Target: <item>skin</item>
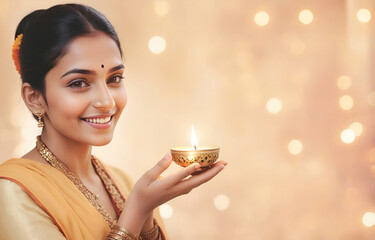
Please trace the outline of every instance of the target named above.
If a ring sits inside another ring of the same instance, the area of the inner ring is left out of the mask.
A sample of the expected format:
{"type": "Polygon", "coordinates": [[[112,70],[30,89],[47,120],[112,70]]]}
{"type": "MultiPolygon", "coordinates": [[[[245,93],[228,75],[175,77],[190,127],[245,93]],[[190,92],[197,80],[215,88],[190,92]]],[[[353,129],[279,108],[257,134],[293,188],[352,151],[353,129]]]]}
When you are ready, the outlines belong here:
{"type": "MultiPolygon", "coordinates": [[[[98,31],[75,39],[66,47],[65,54],[61,57],[55,67],[50,70],[45,77],[46,85],[46,92],[45,99],[39,91],[35,90],[27,83],[23,84],[21,90],[23,99],[30,111],[43,113],[44,126],[41,136],[43,141],[61,162],[65,164],[83,183],[92,192],[100,195],[99,202],[114,219],[118,217],[103,184],[91,164],[91,154],[92,146],[100,146],[108,144],[112,139],[115,127],[127,101],[126,91],[122,79],[124,69],[120,52],[115,42],[105,34],[98,31]],[[85,121],[89,118],[100,118],[111,117],[110,123],[103,129],[99,129],[85,121]]],[[[226,163],[222,161],[217,162],[211,169],[201,174],[190,177],[192,173],[200,169],[199,164],[192,165],[164,178],[160,178],[161,173],[171,165],[171,157],[168,153],[164,158],[142,176],[135,185],[127,200],[123,211],[118,220],[118,224],[136,235],[153,227],[153,210],[162,204],[178,196],[189,193],[192,189],[208,181],[218,174],[224,167],[226,163]]],[[[22,157],[48,164],[34,148],[22,157]]]]}

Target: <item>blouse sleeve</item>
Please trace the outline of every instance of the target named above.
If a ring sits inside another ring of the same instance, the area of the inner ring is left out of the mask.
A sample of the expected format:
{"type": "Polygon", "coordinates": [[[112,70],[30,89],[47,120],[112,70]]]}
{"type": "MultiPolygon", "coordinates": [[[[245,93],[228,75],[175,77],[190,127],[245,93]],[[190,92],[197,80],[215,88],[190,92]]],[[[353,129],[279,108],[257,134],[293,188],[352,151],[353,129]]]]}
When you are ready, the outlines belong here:
{"type": "Polygon", "coordinates": [[[66,239],[53,222],[47,213],[37,205],[33,199],[18,185],[10,180],[0,179],[0,239],[15,240],[21,239],[26,240],[61,240],[66,239]]]}

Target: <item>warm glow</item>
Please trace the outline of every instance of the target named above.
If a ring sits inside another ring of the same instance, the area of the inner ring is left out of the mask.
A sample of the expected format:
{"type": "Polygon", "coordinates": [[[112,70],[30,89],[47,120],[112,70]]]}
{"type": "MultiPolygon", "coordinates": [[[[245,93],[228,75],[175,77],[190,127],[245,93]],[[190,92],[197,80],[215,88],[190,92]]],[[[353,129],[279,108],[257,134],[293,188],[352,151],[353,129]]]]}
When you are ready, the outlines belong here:
{"type": "Polygon", "coordinates": [[[341,132],[341,139],[344,143],[348,144],[352,143],[355,139],[356,136],[355,135],[354,131],[350,129],[346,129],[341,132]]]}
{"type": "Polygon", "coordinates": [[[344,75],[340,76],[337,80],[337,86],[342,90],[349,89],[351,85],[351,80],[348,76],[344,75]]]}
{"type": "Polygon", "coordinates": [[[371,106],[375,106],[375,92],[371,92],[371,94],[370,92],[367,98],[368,104],[371,106]]]}
{"type": "Polygon", "coordinates": [[[149,41],[148,45],[151,52],[155,54],[159,54],[163,52],[164,51],[166,47],[166,43],[165,39],[159,36],[153,36],[149,41]]]}
{"type": "Polygon", "coordinates": [[[167,219],[171,217],[172,217],[173,213],[173,208],[167,203],[164,204],[159,207],[159,211],[162,218],[167,219]]]}
{"type": "Polygon", "coordinates": [[[362,124],[358,122],[355,122],[350,125],[350,129],[354,132],[355,136],[357,136],[357,137],[361,135],[363,132],[363,126],[362,124]]]}
{"type": "Polygon", "coordinates": [[[217,195],[214,200],[214,204],[217,210],[222,211],[226,210],[229,206],[230,205],[230,201],[229,197],[223,194],[219,194],[221,195],[217,195]]]}
{"type": "Polygon", "coordinates": [[[362,8],[364,9],[359,9],[357,12],[357,18],[360,22],[365,23],[369,22],[371,19],[371,13],[368,9],[362,8]]]}
{"type": "Polygon", "coordinates": [[[256,14],[254,18],[255,23],[259,26],[264,26],[268,24],[269,22],[269,14],[267,12],[261,11],[257,13],[256,14]]]}
{"type": "Polygon", "coordinates": [[[192,124],[191,137],[191,141],[192,147],[196,149],[198,146],[198,142],[195,130],[193,125],[192,124]]]}
{"type": "Polygon", "coordinates": [[[303,148],[303,147],[302,143],[298,140],[294,139],[295,140],[291,140],[288,145],[288,149],[291,154],[296,155],[300,154],[302,152],[303,148]]]}
{"type": "Polygon", "coordinates": [[[267,110],[271,113],[276,114],[280,112],[282,108],[282,103],[279,99],[275,98],[273,98],[268,100],[266,106],[267,110]]]}
{"type": "Polygon", "coordinates": [[[363,224],[367,227],[371,227],[375,225],[375,213],[371,212],[367,212],[363,215],[362,220],[363,224]]]}
{"type": "Polygon", "coordinates": [[[313,13],[309,10],[302,10],[299,14],[299,21],[304,24],[310,24],[313,20],[313,13]]]}
{"type": "Polygon", "coordinates": [[[168,14],[169,10],[169,3],[167,1],[161,0],[160,1],[156,1],[154,4],[154,9],[155,13],[159,16],[166,16],[168,14]]]}
{"type": "Polygon", "coordinates": [[[306,50],[306,46],[305,42],[300,39],[296,38],[290,41],[290,47],[291,51],[293,54],[298,55],[303,54],[306,50]]]}
{"type": "Polygon", "coordinates": [[[353,98],[349,95],[345,95],[340,98],[339,103],[340,107],[345,110],[350,110],[353,106],[353,98]]]}

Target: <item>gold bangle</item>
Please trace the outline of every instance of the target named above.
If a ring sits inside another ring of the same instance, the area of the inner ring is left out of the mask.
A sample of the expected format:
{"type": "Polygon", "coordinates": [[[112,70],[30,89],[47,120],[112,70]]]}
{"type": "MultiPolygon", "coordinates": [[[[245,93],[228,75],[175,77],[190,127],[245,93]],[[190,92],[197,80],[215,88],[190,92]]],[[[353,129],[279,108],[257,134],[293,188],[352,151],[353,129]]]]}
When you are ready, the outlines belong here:
{"type": "Polygon", "coordinates": [[[155,218],[153,220],[154,225],[152,229],[148,231],[144,232],[141,232],[140,235],[141,239],[144,240],[153,240],[158,239],[159,233],[159,227],[157,222],[155,218]]]}
{"type": "Polygon", "coordinates": [[[139,238],[132,233],[128,231],[128,230],[117,225],[114,225],[109,235],[108,234],[107,240],[113,240],[111,239],[118,240],[139,240],[139,238]]]}
{"type": "Polygon", "coordinates": [[[117,235],[109,234],[111,235],[108,235],[106,240],[124,240],[127,238],[123,238],[117,235]]]}

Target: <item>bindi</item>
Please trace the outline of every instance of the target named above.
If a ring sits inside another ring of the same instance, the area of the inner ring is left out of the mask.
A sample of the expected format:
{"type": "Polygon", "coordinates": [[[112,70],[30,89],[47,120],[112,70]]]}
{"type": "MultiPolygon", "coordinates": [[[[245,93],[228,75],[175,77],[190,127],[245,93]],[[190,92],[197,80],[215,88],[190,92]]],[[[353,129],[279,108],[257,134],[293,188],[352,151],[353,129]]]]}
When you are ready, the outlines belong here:
{"type": "Polygon", "coordinates": [[[101,68],[104,68],[104,65],[102,63],[101,68]]]}

